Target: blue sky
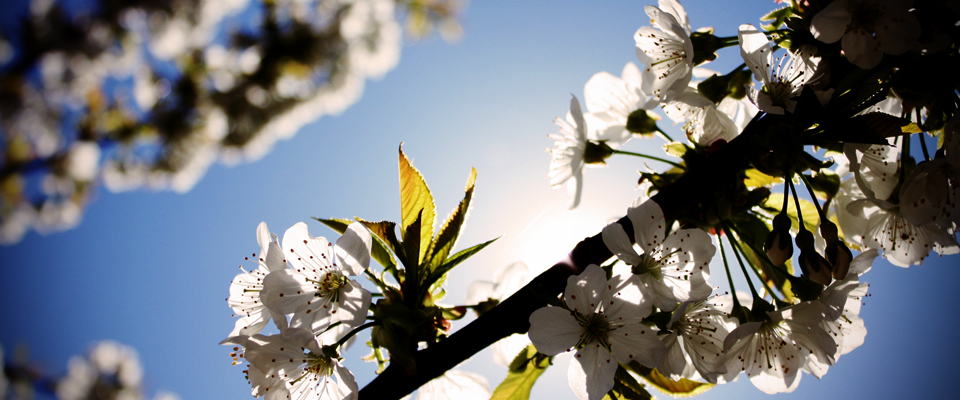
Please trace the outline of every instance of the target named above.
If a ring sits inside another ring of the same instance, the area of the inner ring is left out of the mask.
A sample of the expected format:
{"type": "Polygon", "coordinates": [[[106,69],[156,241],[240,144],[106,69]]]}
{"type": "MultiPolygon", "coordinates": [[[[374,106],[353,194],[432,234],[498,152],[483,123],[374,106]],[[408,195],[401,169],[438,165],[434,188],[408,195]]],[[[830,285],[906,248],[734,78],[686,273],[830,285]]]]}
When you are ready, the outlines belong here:
{"type": "MultiPolygon", "coordinates": [[[[379,81],[369,82],[360,101],[341,115],[325,117],[304,127],[293,139],[279,143],[260,161],[229,167],[214,165],[190,193],[140,191],[116,194],[100,189],[78,228],[44,237],[31,231],[18,245],[0,248],[2,264],[0,341],[7,350],[19,343],[29,345],[32,360],[50,371],[64,371],[70,355],[84,352],[95,341],[111,338],[136,348],[144,365],[147,392],[171,390],[185,399],[243,399],[250,395],[240,367],[230,365],[229,348],[217,345],[233,328],[232,312],[224,301],[232,278],[246,255],[259,251],[254,230],[262,220],[278,235],[298,221],[308,221],[313,235],[336,236],[309,217],[362,217],[369,220],[398,219],[397,147],[401,145],[428,182],[443,216],[456,205],[471,167],[478,169],[477,192],[460,248],[500,236],[500,240],[454,271],[448,282],[446,303],[461,304],[466,287],[475,279],[490,279],[495,268],[520,260],[540,271],[563,257],[579,239],[597,233],[608,221],[622,214],[635,197],[636,170],[645,168],[632,158],[614,157],[607,168],[586,171],[582,208],[567,212],[566,191],[549,189],[546,176],[554,117],[565,115],[571,93],[582,99],[583,84],[597,71],[618,74],[626,62],[635,62],[633,32],[649,23],[640,1],[552,2],[474,1],[463,12],[464,37],[453,46],[435,38],[405,45],[398,67],[379,81]]],[[[820,382],[806,374],[797,391],[777,398],[933,398],[946,396],[960,346],[953,334],[953,293],[960,274],[956,258],[933,258],[906,270],[879,260],[864,278],[872,286],[861,315],[869,331],[864,345],[841,359],[820,382]]],[[[772,2],[745,2],[748,6],[712,1],[685,1],[693,27],[714,26],[719,36],[734,36],[739,23],[752,23],[776,5],[772,2]]],[[[534,398],[575,398],[566,385],[567,358],[560,358],[534,388],[534,398]]],[[[699,398],[768,398],[744,379],[714,389],[699,398]]],[[[493,387],[506,375],[486,350],[466,363],[463,368],[487,375],[493,387]]],[[[346,357],[361,386],[372,378],[375,365],[357,361],[368,350],[357,345],[346,357]]],[[[725,72],[741,63],[737,49],[726,49],[710,68],[725,72]]],[[[628,143],[628,150],[661,154],[653,139],[628,143]]],[[[723,273],[715,268],[712,284],[722,285],[723,273]]]]}

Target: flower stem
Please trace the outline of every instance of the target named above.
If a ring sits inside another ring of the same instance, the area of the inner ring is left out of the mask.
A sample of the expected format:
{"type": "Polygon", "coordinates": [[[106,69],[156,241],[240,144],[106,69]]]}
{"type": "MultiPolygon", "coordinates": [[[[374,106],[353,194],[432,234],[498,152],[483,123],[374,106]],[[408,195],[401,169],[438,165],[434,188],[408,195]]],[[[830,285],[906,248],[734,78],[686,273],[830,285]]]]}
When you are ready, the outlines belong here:
{"type": "Polygon", "coordinates": [[[904,157],[910,157],[910,141],[908,136],[901,136],[902,149],[900,159],[900,166],[898,184],[902,185],[906,177],[906,164],[907,163],[903,162],[904,157]]]}
{"type": "Polygon", "coordinates": [[[796,174],[799,175],[807,188],[813,202],[818,212],[819,216],[821,220],[826,220],[826,217],[816,197],[812,187],[806,177],[806,176],[801,173],[796,174]]]}
{"type": "Polygon", "coordinates": [[[658,127],[656,127],[656,132],[664,139],[669,143],[675,142],[674,141],[671,137],[658,127]]]}
{"type": "Polygon", "coordinates": [[[685,170],[685,166],[665,159],[649,155],[638,153],[620,150],[613,150],[613,154],[619,154],[628,155],[645,158],[664,163],[669,164],[678,168],[685,170]]]}
{"type": "MultiPolygon", "coordinates": [[[[724,230],[726,231],[728,240],[731,244],[735,255],[745,275],[747,274],[745,266],[740,256],[743,251],[738,242],[733,240],[732,231],[724,223],[724,230]]],[[[771,297],[777,301],[783,301],[776,294],[769,285],[766,279],[762,277],[755,267],[751,264],[752,269],[754,273],[764,286],[766,290],[771,296],[771,297]]]]}
{"type": "Polygon", "coordinates": [[[803,219],[797,191],[792,181],[792,177],[786,180],[789,184],[794,200],[797,211],[798,225],[798,231],[806,230],[803,219]]]}
{"type": "MultiPolygon", "coordinates": [[[[758,294],[752,282],[751,278],[739,257],[734,249],[734,253],[740,263],[741,269],[747,282],[752,295],[756,300],[761,298],[758,294]]],[[[721,255],[724,261],[725,267],[727,266],[727,257],[724,248],[720,242],[721,255]]],[[[733,248],[733,241],[730,237],[730,232],[725,228],[722,229],[727,232],[727,241],[731,244],[731,248],[733,248]]],[[[728,279],[730,276],[729,268],[727,268],[728,279]]],[[[733,296],[736,297],[736,293],[734,291],[733,296]]],[[[731,287],[732,285],[732,279],[731,281],[731,287]]]]}
{"type": "Polygon", "coordinates": [[[380,322],[375,320],[375,321],[368,322],[357,327],[352,330],[339,340],[337,341],[336,346],[341,346],[357,333],[367,328],[380,324],[380,322]]]}
{"type": "Polygon", "coordinates": [[[734,304],[734,310],[739,309],[740,305],[736,292],[733,280],[732,279],[732,275],[730,271],[727,258],[722,244],[719,240],[719,234],[718,236],[718,243],[720,248],[723,261],[727,277],[734,304]]]}

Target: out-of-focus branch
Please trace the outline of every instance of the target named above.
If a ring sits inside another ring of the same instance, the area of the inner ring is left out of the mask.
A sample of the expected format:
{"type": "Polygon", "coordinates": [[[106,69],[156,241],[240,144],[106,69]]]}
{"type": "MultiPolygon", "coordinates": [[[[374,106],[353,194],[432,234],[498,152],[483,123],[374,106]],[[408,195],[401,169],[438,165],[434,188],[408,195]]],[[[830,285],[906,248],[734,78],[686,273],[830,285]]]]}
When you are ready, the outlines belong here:
{"type": "MultiPolygon", "coordinates": [[[[566,260],[556,264],[497,306],[446,339],[414,354],[417,368],[415,373],[409,374],[399,365],[392,364],[360,391],[360,399],[399,399],[497,341],[514,333],[526,333],[529,328],[529,317],[532,312],[547,305],[547,300],[560,294],[564,288],[568,277],[580,274],[589,264],[601,264],[613,256],[604,244],[599,233],[578,243],[566,260]]],[[[758,134],[764,132],[778,120],[778,116],[765,115],[756,117],[743,133],[709,158],[707,168],[693,168],[671,185],[658,192],[652,199],[660,205],[667,220],[676,219],[696,209],[699,203],[712,202],[713,192],[730,180],[763,150],[753,138],[758,134]]],[[[629,237],[633,237],[632,223],[624,216],[619,221],[629,237]]]]}

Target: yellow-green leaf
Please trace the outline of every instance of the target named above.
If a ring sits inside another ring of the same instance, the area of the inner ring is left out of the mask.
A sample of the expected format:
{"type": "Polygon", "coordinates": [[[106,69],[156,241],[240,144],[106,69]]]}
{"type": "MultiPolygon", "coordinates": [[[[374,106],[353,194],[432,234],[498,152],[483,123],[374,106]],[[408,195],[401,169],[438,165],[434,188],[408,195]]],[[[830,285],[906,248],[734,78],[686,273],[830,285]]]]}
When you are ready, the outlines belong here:
{"type": "Polygon", "coordinates": [[[907,133],[911,134],[916,133],[921,133],[923,132],[922,128],[919,127],[918,124],[912,122],[908,124],[901,126],[901,130],[903,133],[907,133]]]}
{"type": "Polygon", "coordinates": [[[491,400],[528,400],[533,385],[551,363],[552,357],[537,353],[535,347],[530,345],[516,357],[511,364],[507,377],[497,386],[492,395],[491,400]]]}
{"type": "Polygon", "coordinates": [[[614,386],[603,399],[606,400],[653,400],[653,396],[647,391],[643,384],[639,382],[622,366],[618,366],[614,378],[614,386]]]}
{"type": "MultiPolygon", "coordinates": [[[[399,153],[399,168],[401,211],[402,218],[401,227],[402,235],[406,237],[406,229],[420,218],[420,235],[419,258],[414,260],[412,255],[407,255],[407,262],[412,263],[421,263],[428,248],[425,244],[430,243],[433,237],[433,228],[436,215],[434,199],[421,174],[404,154],[401,147],[399,153]]],[[[409,269],[418,265],[407,265],[409,269]]]]}
{"type": "MultiPolygon", "coordinates": [[[[807,230],[812,232],[816,232],[819,225],[819,215],[815,205],[806,199],[799,199],[804,224],[807,230]]],[[[783,201],[783,193],[773,193],[767,199],[763,206],[772,209],[781,209],[783,201]]],[[[788,215],[791,219],[793,231],[799,231],[798,217],[794,200],[790,199],[788,206],[788,215]]]]}
{"type": "Polygon", "coordinates": [[[744,183],[747,188],[767,187],[767,186],[783,182],[782,178],[768,175],[756,169],[751,168],[745,171],[746,177],[744,183]]]}
{"type": "Polygon", "coordinates": [[[684,154],[690,149],[683,143],[679,142],[672,142],[662,146],[666,153],[677,157],[682,158],[684,154]]]}
{"type": "Polygon", "coordinates": [[[661,391],[674,397],[690,397],[701,394],[705,392],[714,386],[713,384],[694,381],[683,378],[678,381],[674,381],[664,376],[655,369],[650,369],[633,362],[628,367],[640,375],[651,385],[661,391]]]}
{"type": "Polygon", "coordinates": [[[436,237],[430,244],[428,252],[428,258],[430,262],[430,271],[443,263],[456,244],[457,240],[467,216],[472,198],[477,172],[472,168],[466,184],[464,198],[446,219],[436,237]]]}

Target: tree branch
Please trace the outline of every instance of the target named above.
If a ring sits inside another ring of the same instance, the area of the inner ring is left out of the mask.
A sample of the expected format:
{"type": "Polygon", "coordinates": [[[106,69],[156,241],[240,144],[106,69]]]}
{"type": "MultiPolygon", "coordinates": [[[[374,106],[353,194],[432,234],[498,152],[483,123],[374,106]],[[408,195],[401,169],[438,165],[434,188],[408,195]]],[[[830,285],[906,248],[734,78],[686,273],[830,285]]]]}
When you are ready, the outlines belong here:
{"type": "MultiPolygon", "coordinates": [[[[578,243],[567,259],[556,264],[497,306],[446,339],[414,354],[417,368],[415,374],[408,374],[401,365],[393,363],[359,392],[359,399],[399,399],[459,364],[473,355],[501,339],[515,333],[526,333],[529,329],[529,315],[547,305],[547,300],[558,295],[564,290],[568,277],[579,274],[590,264],[601,264],[613,256],[604,244],[599,233],[578,243]]],[[[675,182],[651,198],[660,205],[666,219],[675,219],[696,209],[700,203],[712,202],[714,191],[733,178],[748,165],[749,161],[764,151],[752,138],[759,133],[765,133],[770,126],[780,121],[779,116],[758,114],[742,134],[710,157],[707,165],[701,168],[692,168],[675,182]]],[[[628,218],[624,217],[616,222],[621,224],[629,237],[633,239],[633,227],[628,218]]]]}

